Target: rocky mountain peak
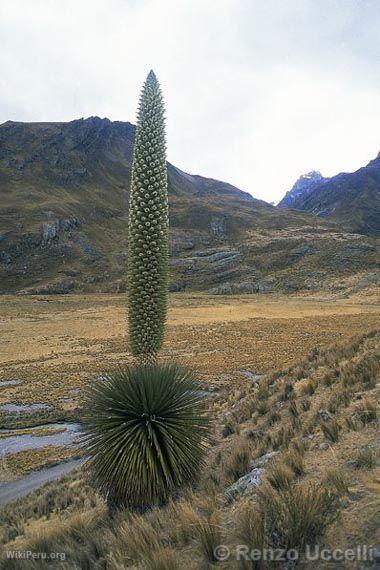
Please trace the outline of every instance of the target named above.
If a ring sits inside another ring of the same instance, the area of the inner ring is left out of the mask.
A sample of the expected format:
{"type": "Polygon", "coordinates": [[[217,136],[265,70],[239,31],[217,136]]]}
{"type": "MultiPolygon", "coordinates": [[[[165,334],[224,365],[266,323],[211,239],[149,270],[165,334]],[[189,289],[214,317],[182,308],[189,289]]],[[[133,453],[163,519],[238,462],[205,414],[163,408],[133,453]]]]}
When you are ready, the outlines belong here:
{"type": "Polygon", "coordinates": [[[324,183],[328,179],[323,177],[319,171],[314,170],[300,176],[297,180],[293,186],[290,191],[288,191],[284,197],[280,202],[278,206],[282,208],[292,208],[299,198],[306,196],[312,192],[319,185],[324,183]]]}

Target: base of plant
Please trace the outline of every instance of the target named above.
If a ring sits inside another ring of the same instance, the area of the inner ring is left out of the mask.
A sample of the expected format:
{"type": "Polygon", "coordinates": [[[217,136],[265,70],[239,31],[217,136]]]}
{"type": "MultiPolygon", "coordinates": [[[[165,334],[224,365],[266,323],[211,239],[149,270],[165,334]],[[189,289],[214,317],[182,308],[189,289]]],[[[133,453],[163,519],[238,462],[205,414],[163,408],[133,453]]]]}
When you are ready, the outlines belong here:
{"type": "Polygon", "coordinates": [[[128,367],[106,375],[105,379],[88,387],[85,397],[85,408],[84,427],[90,458],[87,465],[91,478],[97,487],[107,498],[107,503],[110,511],[125,506],[139,510],[165,503],[174,492],[183,486],[193,483],[201,469],[210,429],[210,420],[206,409],[207,404],[191,371],[176,364],[146,364],[128,367]]]}

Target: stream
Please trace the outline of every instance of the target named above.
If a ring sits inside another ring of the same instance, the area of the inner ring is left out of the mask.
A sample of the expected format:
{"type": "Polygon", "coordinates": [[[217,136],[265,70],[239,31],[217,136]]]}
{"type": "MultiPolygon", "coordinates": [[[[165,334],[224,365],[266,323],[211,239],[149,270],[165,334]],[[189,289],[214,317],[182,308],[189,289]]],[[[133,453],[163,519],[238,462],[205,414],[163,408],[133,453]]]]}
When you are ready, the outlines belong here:
{"type": "MultiPolygon", "coordinates": [[[[2,456],[15,453],[26,450],[39,449],[50,445],[57,446],[80,446],[80,441],[82,433],[80,424],[74,423],[51,423],[31,428],[27,428],[28,433],[19,433],[22,429],[0,429],[0,461],[2,456]],[[56,430],[62,430],[57,433],[46,433],[42,435],[37,432],[43,429],[56,430]]],[[[18,479],[0,484],[0,504],[5,504],[15,500],[38,488],[46,483],[57,479],[82,465],[86,458],[79,458],[60,463],[56,465],[31,472],[24,476],[18,479]]]]}
{"type": "Polygon", "coordinates": [[[86,458],[80,458],[69,461],[60,463],[51,467],[32,472],[21,478],[15,481],[0,484],[0,504],[3,505],[16,500],[24,496],[45,484],[59,478],[82,465],[86,460],[86,458]]]}
{"type": "Polygon", "coordinates": [[[9,453],[15,453],[29,449],[38,449],[49,445],[58,446],[67,446],[73,444],[79,444],[81,429],[79,424],[73,423],[52,423],[32,428],[28,428],[28,434],[18,434],[19,429],[0,429],[0,456],[9,453]],[[33,432],[43,429],[50,429],[54,430],[58,429],[63,431],[56,433],[40,435],[34,435],[33,432]]]}

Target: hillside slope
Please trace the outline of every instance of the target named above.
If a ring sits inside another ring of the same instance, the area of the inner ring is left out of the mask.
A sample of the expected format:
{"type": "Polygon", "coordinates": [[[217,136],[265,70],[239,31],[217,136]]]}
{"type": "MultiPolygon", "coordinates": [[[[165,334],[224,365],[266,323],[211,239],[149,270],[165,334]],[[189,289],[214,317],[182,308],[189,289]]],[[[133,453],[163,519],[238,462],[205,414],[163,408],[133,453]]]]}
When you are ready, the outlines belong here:
{"type": "Polygon", "coordinates": [[[315,180],[313,185],[305,185],[299,192],[289,191],[278,205],[281,207],[288,207],[308,212],[319,217],[327,217],[339,220],[346,229],[368,235],[380,235],[380,153],[375,160],[370,161],[368,165],[352,173],[341,173],[329,179],[321,178],[319,182],[315,180]]]}
{"type": "MultiPolygon", "coordinates": [[[[71,291],[125,291],[125,259],[130,176],[135,127],[129,123],[92,117],[64,123],[21,123],[9,121],[0,126],[0,258],[1,292],[37,292],[63,293],[71,291]]],[[[347,275],[372,269],[375,262],[374,246],[371,240],[340,232],[340,227],[324,221],[316,229],[312,216],[305,213],[278,209],[226,183],[204,177],[189,175],[168,163],[172,259],[172,290],[237,287],[239,291],[284,290],[319,288],[325,279],[326,271],[335,270],[334,256],[343,255],[345,262],[338,267],[337,273],[347,275]],[[310,239],[313,243],[313,264],[318,266],[319,274],[317,280],[310,274],[310,239]],[[322,253],[330,255],[328,262],[318,263],[322,253]],[[314,246],[321,236],[323,248],[314,246]],[[303,245],[303,251],[288,251],[303,245]]]]}

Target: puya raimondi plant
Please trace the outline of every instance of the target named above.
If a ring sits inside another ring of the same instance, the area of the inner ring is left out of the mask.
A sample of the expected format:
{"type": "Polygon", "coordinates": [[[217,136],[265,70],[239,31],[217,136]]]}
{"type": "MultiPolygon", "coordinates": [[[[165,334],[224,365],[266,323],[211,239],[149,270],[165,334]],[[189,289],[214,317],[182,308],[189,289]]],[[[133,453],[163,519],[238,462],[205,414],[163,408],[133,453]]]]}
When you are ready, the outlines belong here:
{"type": "Polygon", "coordinates": [[[201,470],[210,430],[210,422],[204,397],[192,373],[177,364],[157,364],[156,357],[163,341],[165,325],[168,279],[168,249],[169,229],[163,98],[156,77],[151,70],[143,87],[140,101],[132,170],[129,228],[129,322],[131,350],[137,361],[135,365],[105,375],[102,380],[89,386],[85,395],[84,429],[87,437],[87,448],[90,455],[88,466],[95,485],[106,497],[110,510],[124,506],[140,509],[164,503],[176,489],[193,481],[201,470]]]}

